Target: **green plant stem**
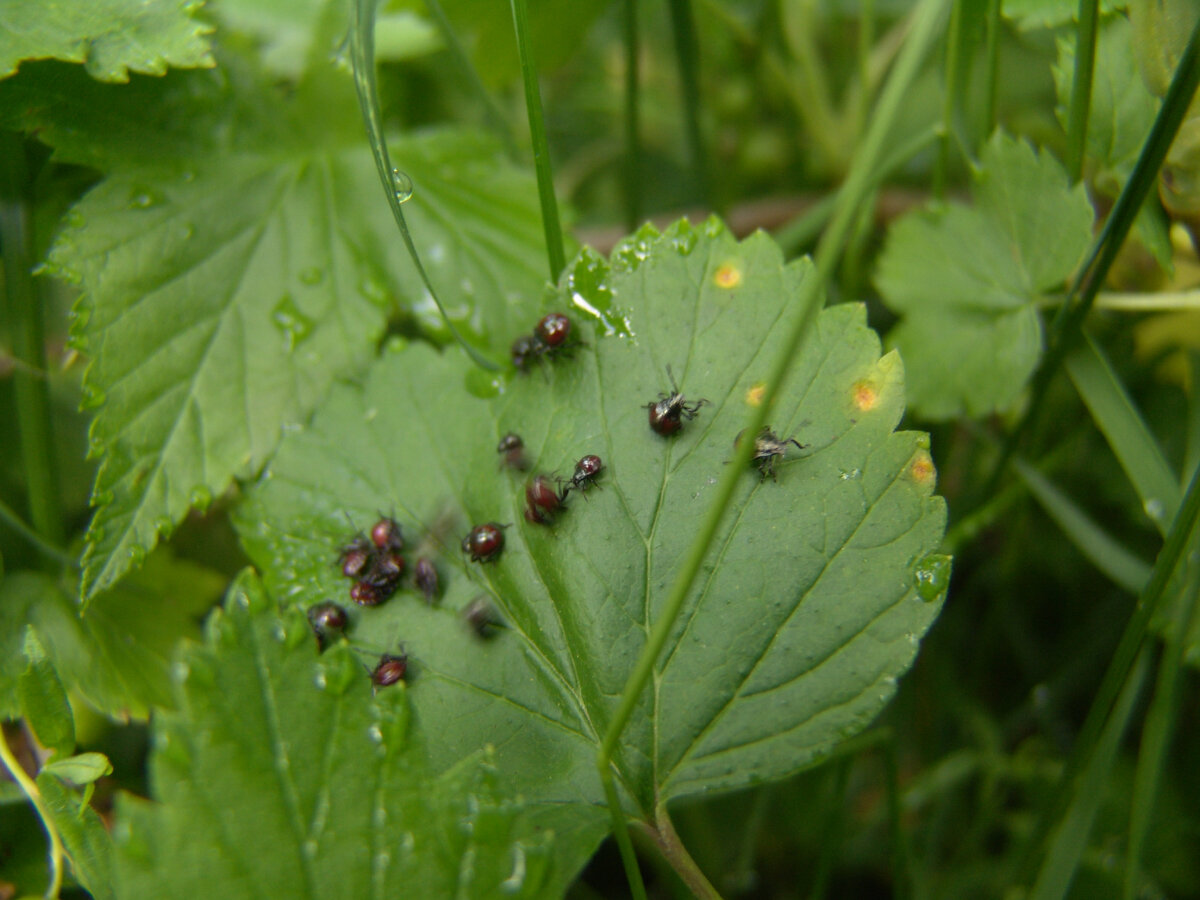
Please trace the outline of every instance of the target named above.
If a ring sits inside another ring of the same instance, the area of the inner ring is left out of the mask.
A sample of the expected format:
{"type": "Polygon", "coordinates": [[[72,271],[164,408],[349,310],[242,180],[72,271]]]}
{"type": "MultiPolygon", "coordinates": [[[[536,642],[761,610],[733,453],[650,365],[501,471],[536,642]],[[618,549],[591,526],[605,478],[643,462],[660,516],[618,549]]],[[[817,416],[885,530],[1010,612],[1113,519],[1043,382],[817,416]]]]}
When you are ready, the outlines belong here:
{"type": "MultiPolygon", "coordinates": [[[[1188,581],[1188,590],[1179,599],[1171,625],[1165,637],[1165,646],[1159,666],[1156,686],[1143,729],[1135,773],[1126,862],[1124,889],[1124,900],[1133,900],[1137,897],[1140,878],[1140,858],[1150,827],[1152,814],[1168,749],[1178,716],[1179,694],[1178,689],[1186,651],[1200,596],[1200,569],[1193,564],[1188,581]]],[[[1197,549],[1197,540],[1192,540],[1193,560],[1197,549]]]]}
{"type": "Polygon", "coordinates": [[[1031,869],[1036,848],[1042,844],[1053,823],[1058,821],[1068,807],[1076,777],[1087,766],[1110,714],[1125,684],[1130,671],[1143,646],[1149,625],[1160,604],[1169,580],[1189,540],[1200,511],[1200,467],[1194,473],[1183,501],[1155,563],[1149,580],[1138,597],[1132,613],[1103,678],[1061,777],[1057,791],[1036,824],[1027,845],[1024,868],[1031,869]]]}
{"type": "Polygon", "coordinates": [[[698,42],[690,0],[667,0],[670,16],[681,85],[689,161],[699,198],[705,204],[712,204],[708,180],[707,154],[700,121],[699,56],[698,42]]]}
{"type": "Polygon", "coordinates": [[[610,764],[606,764],[600,774],[613,822],[613,831],[627,879],[635,900],[648,900],[640,872],[635,852],[610,768],[610,764]]]}
{"type": "Polygon", "coordinates": [[[985,55],[984,117],[985,139],[993,133],[997,125],[997,100],[999,73],[999,39],[1002,23],[1000,0],[988,0],[985,55]]]}
{"type": "MultiPolygon", "coordinates": [[[[922,0],[915,11],[913,29],[885,86],[869,130],[862,141],[838,199],[837,208],[817,250],[815,268],[803,279],[796,301],[801,312],[768,374],[762,404],[752,411],[745,433],[754,434],[761,428],[772,409],[779,388],[819,308],[820,289],[828,282],[847,240],[858,209],[871,184],[889,132],[904,104],[905,96],[937,32],[948,0],[922,0]]],[[[714,496],[641,653],[606,731],[597,756],[597,768],[609,801],[619,845],[627,825],[619,807],[611,765],[619,740],[648,681],[724,516],[732,506],[733,493],[744,476],[755,442],[741,441],[715,488],[714,496]]]]}
{"type": "Polygon", "coordinates": [[[942,118],[939,131],[937,155],[933,172],[932,193],[938,202],[944,199],[947,183],[951,141],[954,129],[954,118],[958,94],[959,57],[962,27],[962,0],[954,0],[950,22],[946,37],[945,80],[942,109],[942,118]]]}
{"type": "Polygon", "coordinates": [[[476,364],[487,370],[498,371],[500,366],[485,357],[465,340],[449,318],[442,303],[425,270],[406,222],[401,205],[407,198],[398,196],[397,177],[404,175],[392,165],[384,136],[375,73],[374,25],[376,4],[371,0],[356,0],[352,5],[352,23],[350,39],[351,57],[357,96],[378,172],[400,233],[422,282],[434,301],[450,333],[476,364]]]}
{"type": "Polygon", "coordinates": [[[537,73],[529,32],[526,0],[510,0],[521,67],[540,203],[547,250],[551,282],[556,283],[566,264],[560,220],[554,186],[537,73]]]}
{"type": "Polygon", "coordinates": [[[1176,69],[1166,96],[1133,170],[1100,234],[1050,326],[1046,352],[1034,377],[1026,410],[1016,427],[1007,436],[998,459],[982,493],[984,497],[994,494],[1012,456],[1039,413],[1051,380],[1080,335],[1082,322],[1091,308],[1113,262],[1136,218],[1172,143],[1200,81],[1200,26],[1198,22],[1176,69]]]}
{"type": "Polygon", "coordinates": [[[656,810],[656,829],[654,833],[656,842],[665,859],[669,861],[677,874],[699,900],[720,900],[721,895],[713,886],[688,852],[679,837],[665,807],[661,804],[656,810]]]}
{"type": "Polygon", "coordinates": [[[1081,179],[1085,150],[1093,80],[1099,0],[1079,0],[1072,89],[1068,119],[1066,157],[1066,168],[1073,184],[1081,179]]]}
{"type": "Polygon", "coordinates": [[[865,131],[872,97],[871,82],[871,53],[874,42],[874,0],[861,0],[858,16],[856,67],[859,84],[858,103],[855,133],[861,134],[865,131]]]}
{"type": "Polygon", "coordinates": [[[0,498],[0,520],[6,523],[47,559],[63,566],[79,568],[79,561],[74,557],[48,542],[22,520],[4,501],[0,498]]]}
{"type": "Polygon", "coordinates": [[[63,544],[64,531],[58,487],[46,370],[43,313],[31,272],[33,267],[33,242],[29,177],[25,143],[20,135],[3,129],[0,133],[0,245],[3,249],[5,313],[9,326],[14,355],[19,362],[12,374],[20,439],[21,454],[28,490],[28,503],[33,529],[50,544],[63,544]]]}
{"type": "Polygon", "coordinates": [[[62,887],[63,870],[64,845],[36,782],[30,778],[13,755],[2,732],[0,732],[0,761],[8,771],[13,780],[21,789],[35,808],[49,839],[51,879],[44,895],[47,898],[57,898],[62,887]]]}
{"type": "Polygon", "coordinates": [[[503,142],[510,157],[515,159],[520,153],[511,129],[502,111],[484,84],[470,58],[454,30],[439,0],[425,0],[426,6],[452,58],[468,88],[481,105],[489,126],[503,142]]]}
{"type": "Polygon", "coordinates": [[[826,897],[833,869],[842,844],[845,821],[845,795],[852,758],[845,755],[834,762],[834,771],[828,806],[822,828],[822,837],[819,857],[813,879],[813,885],[809,895],[812,900],[822,900],[826,897]]]}
{"type": "Polygon", "coordinates": [[[641,192],[640,165],[641,150],[639,128],[639,43],[637,9],[637,0],[624,0],[623,13],[623,37],[626,63],[624,87],[624,128],[625,146],[624,177],[627,229],[632,233],[637,227],[641,218],[640,201],[641,192]]]}

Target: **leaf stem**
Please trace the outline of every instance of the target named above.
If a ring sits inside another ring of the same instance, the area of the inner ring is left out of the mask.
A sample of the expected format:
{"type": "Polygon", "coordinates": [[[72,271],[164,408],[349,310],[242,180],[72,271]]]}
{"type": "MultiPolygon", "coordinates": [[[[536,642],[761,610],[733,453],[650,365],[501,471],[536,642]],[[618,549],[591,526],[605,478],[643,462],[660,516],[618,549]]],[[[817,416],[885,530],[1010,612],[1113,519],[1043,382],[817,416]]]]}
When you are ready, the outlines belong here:
{"type": "Polygon", "coordinates": [[[57,898],[62,887],[63,870],[64,845],[36,782],[30,778],[13,755],[2,732],[0,732],[0,761],[34,806],[48,837],[50,844],[50,859],[51,879],[44,895],[47,898],[57,898]]]}
{"type": "Polygon", "coordinates": [[[937,155],[933,172],[932,194],[937,201],[944,199],[948,174],[951,140],[954,130],[954,117],[958,98],[959,62],[962,28],[962,0],[954,0],[951,17],[946,37],[945,76],[941,124],[939,134],[937,155]]]}
{"type": "Polygon", "coordinates": [[[48,559],[65,566],[79,568],[79,563],[77,559],[47,541],[21,519],[19,515],[0,498],[0,520],[6,523],[34,547],[39,552],[48,559]]]}
{"type": "Polygon", "coordinates": [[[43,313],[31,272],[33,242],[29,175],[25,144],[21,135],[2,129],[0,136],[0,244],[3,252],[5,317],[9,323],[14,355],[19,362],[12,373],[20,436],[21,455],[26,477],[30,516],[34,530],[51,544],[62,544],[64,532],[58,487],[46,370],[43,313]]]}
{"type": "Polygon", "coordinates": [[[353,74],[361,111],[379,175],[399,230],[423,284],[433,299],[449,331],[476,364],[489,371],[498,371],[500,366],[485,357],[465,340],[449,318],[441,301],[424,268],[408,227],[401,206],[411,192],[409,185],[407,194],[398,182],[407,180],[407,176],[392,166],[384,135],[375,72],[374,28],[376,4],[371,0],[357,0],[353,4],[353,16],[350,44],[353,74]]]}
{"type": "Polygon", "coordinates": [[[600,768],[600,775],[613,822],[613,830],[628,882],[635,900],[648,900],[623,810],[616,789],[611,767],[606,765],[600,768]]]}
{"type": "Polygon", "coordinates": [[[985,54],[984,119],[985,139],[993,133],[997,125],[997,98],[999,74],[999,38],[1001,26],[1001,0],[988,0],[985,54]]]}
{"type": "Polygon", "coordinates": [[[529,124],[550,272],[550,280],[556,283],[566,265],[562,233],[553,182],[550,158],[532,43],[529,37],[527,4],[525,0],[511,0],[514,26],[520,60],[529,124]]]}
{"type": "Polygon", "coordinates": [[[1197,22],[1175,72],[1165,98],[1132,172],[1080,271],[1058,310],[1049,330],[1046,352],[1034,377],[1026,410],[1016,427],[1008,434],[999,457],[982,493],[984,497],[993,495],[1022,438],[1030,429],[1040,410],[1051,380],[1080,335],[1082,322],[1090,310],[1160,168],[1186,113],[1200,80],[1200,22],[1197,22]]]}
{"type": "Polygon", "coordinates": [[[1099,0],[1079,0],[1073,79],[1068,120],[1066,158],[1066,167],[1072,183],[1078,182],[1082,175],[1093,81],[1099,0]]]}
{"type": "Polygon", "coordinates": [[[624,0],[623,8],[624,26],[623,36],[626,64],[624,88],[624,128],[625,144],[624,177],[626,200],[626,223],[628,231],[632,232],[637,228],[640,217],[640,197],[641,193],[640,174],[639,93],[639,42],[637,8],[637,0],[624,0]]]}
{"type": "Polygon", "coordinates": [[[663,854],[686,885],[699,900],[721,900],[721,896],[704,874],[684,846],[675,829],[665,806],[661,804],[656,809],[656,827],[654,835],[657,844],[663,854]]]}
{"type": "MultiPolygon", "coordinates": [[[[763,401],[751,414],[746,433],[755,435],[772,409],[779,388],[819,308],[821,287],[827,282],[844,247],[861,201],[868,191],[888,134],[901,110],[907,92],[942,20],[947,0],[922,0],[914,12],[913,29],[882,93],[869,129],[861,142],[846,181],[839,194],[837,208],[817,250],[815,271],[810,271],[802,281],[796,301],[800,312],[768,375],[763,401]]],[[[605,733],[597,758],[597,766],[612,811],[619,842],[626,824],[620,811],[610,766],[620,738],[649,679],[724,516],[731,509],[733,493],[744,476],[755,442],[741,441],[717,485],[713,499],[632,672],[605,733]]]]}
{"type": "Polygon", "coordinates": [[[683,104],[689,161],[699,196],[702,202],[709,204],[713,202],[708,181],[707,155],[699,115],[701,104],[699,85],[699,49],[693,14],[690,0],[667,0],[671,21],[683,98],[683,104]]]}

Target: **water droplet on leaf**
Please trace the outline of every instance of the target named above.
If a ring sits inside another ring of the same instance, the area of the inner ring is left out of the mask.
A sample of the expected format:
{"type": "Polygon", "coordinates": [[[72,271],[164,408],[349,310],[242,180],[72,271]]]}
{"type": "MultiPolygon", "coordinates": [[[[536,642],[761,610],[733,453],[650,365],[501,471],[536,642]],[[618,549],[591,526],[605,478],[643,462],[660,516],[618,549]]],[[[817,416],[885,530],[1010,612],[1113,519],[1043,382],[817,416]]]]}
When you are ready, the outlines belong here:
{"type": "Polygon", "coordinates": [[[324,277],[324,271],[319,267],[308,267],[301,270],[299,274],[299,278],[301,282],[307,285],[315,285],[320,283],[324,277]]]}
{"type": "Polygon", "coordinates": [[[286,350],[290,352],[311,334],[314,324],[312,319],[302,313],[289,294],[284,294],[272,310],[272,323],[284,337],[286,350]]]}
{"type": "Polygon", "coordinates": [[[411,179],[406,173],[399,169],[393,168],[391,175],[393,188],[397,202],[403,203],[410,199],[413,193],[413,184],[411,179]]]}
{"type": "Polygon", "coordinates": [[[921,598],[927,602],[935,600],[946,591],[949,583],[952,567],[952,557],[944,554],[929,554],[919,561],[914,571],[914,579],[917,591],[921,598]]]}
{"type": "Polygon", "coordinates": [[[81,409],[93,409],[102,406],[107,400],[105,392],[91,384],[84,383],[82,391],[81,409]]]}
{"type": "Polygon", "coordinates": [[[129,198],[129,204],[131,208],[138,209],[148,209],[160,205],[163,201],[162,195],[153,189],[141,186],[134,186],[131,190],[129,198]]]}
{"type": "Polygon", "coordinates": [[[194,508],[202,512],[208,508],[212,501],[212,494],[209,488],[204,485],[198,485],[193,488],[189,496],[189,505],[194,508]]]}

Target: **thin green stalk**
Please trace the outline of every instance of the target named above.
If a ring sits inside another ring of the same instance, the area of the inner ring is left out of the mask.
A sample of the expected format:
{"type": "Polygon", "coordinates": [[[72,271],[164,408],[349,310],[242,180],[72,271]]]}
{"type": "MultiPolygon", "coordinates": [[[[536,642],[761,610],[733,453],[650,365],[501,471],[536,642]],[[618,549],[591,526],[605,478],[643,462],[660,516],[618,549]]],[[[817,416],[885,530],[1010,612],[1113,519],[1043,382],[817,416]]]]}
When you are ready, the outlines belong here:
{"type": "Polygon", "coordinates": [[[699,114],[701,103],[699,84],[699,55],[698,42],[690,0],[668,0],[682,93],[689,161],[700,200],[708,205],[712,203],[708,179],[707,154],[699,114]]]}
{"type": "Polygon", "coordinates": [[[908,848],[904,836],[901,818],[902,799],[899,784],[899,767],[895,739],[890,739],[882,743],[886,787],[888,820],[892,862],[893,896],[895,900],[908,900],[912,893],[912,887],[909,866],[908,848]]]}
{"type": "Polygon", "coordinates": [[[4,272],[5,316],[9,324],[14,356],[19,362],[12,373],[22,460],[28,489],[28,503],[33,528],[50,544],[62,544],[64,534],[54,450],[44,343],[43,311],[33,279],[33,242],[29,178],[25,143],[19,134],[0,130],[0,245],[3,251],[4,272]]]}
{"type": "Polygon", "coordinates": [[[1135,220],[1165,158],[1200,81],[1200,26],[1198,22],[1176,69],[1166,96],[1133,170],[1100,234],[1050,326],[1046,352],[1031,385],[1030,399],[1025,412],[1018,424],[1007,436],[1000,455],[983,491],[985,498],[995,492],[1011,458],[1040,411],[1049,383],[1080,335],[1082,322],[1090,310],[1114,260],[1135,220]]]}
{"type": "Polygon", "coordinates": [[[6,523],[29,543],[48,560],[64,566],[79,568],[79,561],[74,557],[48,542],[22,520],[19,515],[0,498],[0,520],[6,523]]]}
{"type": "Polygon", "coordinates": [[[503,142],[510,157],[515,159],[520,153],[508,122],[499,106],[480,78],[479,74],[453,28],[439,0],[425,0],[426,6],[453,60],[468,88],[481,105],[489,126],[503,142]]]}
{"type": "Polygon", "coordinates": [[[1093,81],[1099,0],[1079,0],[1073,79],[1068,119],[1066,157],[1066,165],[1069,177],[1073,183],[1081,180],[1093,81]]]}
{"type": "Polygon", "coordinates": [[[848,756],[838,759],[834,764],[833,783],[831,788],[828,807],[822,829],[821,845],[812,887],[809,895],[812,900],[822,900],[826,897],[834,866],[842,844],[845,819],[845,795],[849,772],[853,759],[848,756]]]}
{"type": "Polygon", "coordinates": [[[871,85],[871,55],[874,42],[874,0],[861,0],[858,18],[858,25],[856,65],[859,84],[858,104],[855,133],[862,134],[865,130],[872,98],[871,85]]]}
{"type": "Polygon", "coordinates": [[[656,823],[655,838],[663,857],[669,861],[676,872],[697,900],[721,900],[721,896],[704,874],[687,850],[677,833],[665,807],[660,804],[655,813],[656,823]]]}
{"type": "MultiPolygon", "coordinates": [[[[817,249],[815,269],[802,281],[796,302],[801,312],[770,370],[762,404],[752,411],[746,434],[758,433],[771,411],[779,388],[820,306],[820,291],[828,281],[847,240],[858,209],[871,184],[889,132],[904,104],[905,94],[936,35],[948,0],[922,0],[915,12],[913,29],[884,89],[870,127],[860,145],[848,177],[840,193],[836,212],[817,249]]],[[[646,685],[725,514],[731,509],[733,492],[742,480],[755,442],[743,440],[719,480],[712,501],[627,683],[617,708],[607,728],[597,756],[597,767],[612,811],[619,844],[626,825],[617,798],[611,763],[621,736],[646,685]]]]}
{"type": "Polygon", "coordinates": [[[521,67],[530,131],[550,272],[550,280],[556,283],[566,264],[560,219],[555,195],[549,151],[537,73],[529,32],[526,0],[510,0],[521,67]]]}
{"type": "Polygon", "coordinates": [[[1086,850],[1089,835],[1111,779],[1121,742],[1149,671],[1149,652],[1145,650],[1137,654],[1137,661],[1115,700],[1112,710],[1097,735],[1093,750],[1079,772],[1068,777],[1064,774],[1061,789],[1071,801],[1048,844],[1045,860],[1028,895],[1029,900],[1060,900],[1067,896],[1081,858],[1086,850]]]}
{"type": "Polygon", "coordinates": [[[626,223],[628,231],[633,232],[638,226],[641,216],[640,204],[641,190],[640,166],[641,154],[639,127],[639,42],[637,12],[637,0],[624,0],[624,29],[623,34],[626,64],[624,88],[624,128],[625,144],[624,179],[626,206],[626,223]]]}
{"type": "Polygon", "coordinates": [[[627,879],[635,900],[648,900],[642,879],[635,852],[613,778],[608,766],[601,770],[601,779],[605,792],[613,823],[613,831],[627,879]]]}
{"type": "Polygon", "coordinates": [[[954,130],[954,117],[958,98],[959,60],[962,26],[962,0],[955,0],[946,37],[945,80],[941,121],[938,143],[938,150],[933,173],[932,191],[934,198],[940,201],[944,199],[948,175],[951,141],[954,130]]]}
{"type": "MultiPolygon", "coordinates": [[[[1200,571],[1193,565],[1186,594],[1180,598],[1170,628],[1165,637],[1165,647],[1158,670],[1156,686],[1143,729],[1134,782],[1126,860],[1124,900],[1133,900],[1137,897],[1140,879],[1140,858],[1149,831],[1152,814],[1168,750],[1178,717],[1180,679],[1189,636],[1196,616],[1200,591],[1200,571]]],[[[1197,540],[1192,540],[1193,558],[1197,550],[1197,540]]]]}
{"type": "Polygon", "coordinates": [[[450,333],[478,366],[491,371],[498,371],[499,367],[466,342],[449,318],[423,266],[407,225],[401,205],[412,195],[412,185],[408,176],[392,165],[384,136],[375,72],[375,57],[374,30],[376,5],[374,0],[357,0],[353,4],[350,46],[355,85],[361,111],[379,175],[399,230],[423,284],[433,299],[450,333]]]}
{"type": "Polygon", "coordinates": [[[12,778],[22,790],[35,808],[49,839],[50,847],[49,853],[50,861],[51,879],[44,895],[47,898],[57,898],[62,888],[64,847],[60,834],[54,824],[52,816],[35,781],[30,778],[13,755],[4,736],[0,732],[0,760],[12,778]]]}
{"type": "Polygon", "coordinates": [[[988,0],[986,33],[984,103],[984,122],[985,136],[990,136],[997,127],[997,100],[999,73],[999,39],[1002,22],[1000,0],[988,0]]]}
{"type": "Polygon", "coordinates": [[[1088,765],[1107,721],[1126,682],[1130,671],[1143,646],[1149,625],[1160,604],[1169,580],[1186,547],[1200,511],[1200,467],[1193,475],[1183,502],[1172,524],[1149,579],[1139,596],[1093,701],[1060,780],[1058,789],[1032,831],[1026,850],[1025,869],[1031,869],[1036,850],[1044,841],[1053,823],[1058,822],[1069,805],[1076,778],[1088,765]]]}

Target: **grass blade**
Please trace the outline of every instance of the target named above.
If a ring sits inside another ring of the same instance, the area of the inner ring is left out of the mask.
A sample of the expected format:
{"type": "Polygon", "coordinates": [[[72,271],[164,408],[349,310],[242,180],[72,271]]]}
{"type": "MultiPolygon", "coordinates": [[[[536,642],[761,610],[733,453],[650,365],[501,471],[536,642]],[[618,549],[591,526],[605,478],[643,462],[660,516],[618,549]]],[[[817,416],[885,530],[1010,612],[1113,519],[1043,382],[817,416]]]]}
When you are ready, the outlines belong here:
{"type": "Polygon", "coordinates": [[[1073,798],[1060,826],[1054,835],[1037,879],[1029,895],[1029,900],[1061,900],[1066,897],[1080,860],[1087,846],[1088,838],[1097,812],[1103,801],[1122,738],[1149,670],[1149,652],[1143,651],[1122,691],[1079,778],[1063,782],[1071,791],[1073,798]]]}
{"type": "Polygon", "coordinates": [[[1077,23],[1073,78],[1068,118],[1066,164],[1069,177],[1073,183],[1081,180],[1093,81],[1099,0],[1080,0],[1077,23]]]}
{"type": "Polygon", "coordinates": [[[566,264],[560,220],[554,186],[536,67],[529,32],[526,0],[510,0],[520,60],[541,209],[546,242],[551,281],[555,283],[566,264]]]}
{"type": "Polygon", "coordinates": [[[1142,502],[1144,510],[1163,535],[1178,511],[1180,499],[1179,482],[1157,442],[1099,346],[1085,331],[1083,342],[1064,359],[1065,368],[1098,427],[1105,437],[1142,502]]]}
{"type": "Polygon", "coordinates": [[[708,205],[712,202],[708,180],[708,163],[706,149],[700,122],[699,57],[698,40],[690,0],[668,0],[682,92],[689,160],[700,199],[708,205]]]}
{"type": "Polygon", "coordinates": [[[1108,534],[1049,479],[1034,467],[1019,458],[1013,460],[1014,468],[1034,497],[1083,555],[1104,574],[1121,587],[1136,595],[1149,579],[1151,567],[1108,534]]]}
{"type": "MultiPolygon", "coordinates": [[[[1141,852],[1145,843],[1168,749],[1178,715],[1179,703],[1178,689],[1188,638],[1196,613],[1200,591],[1200,572],[1193,565],[1187,592],[1178,602],[1159,667],[1154,695],[1144,724],[1134,781],[1125,876],[1124,900],[1135,900],[1139,889],[1141,852]]],[[[1193,555],[1197,548],[1193,541],[1193,555]]]]}
{"type": "Polygon", "coordinates": [[[350,45],[353,74],[361,111],[378,172],[400,233],[424,285],[433,299],[449,331],[477,365],[495,372],[499,367],[466,342],[447,315],[444,307],[423,266],[407,225],[401,205],[411,195],[412,187],[409,177],[392,165],[384,136],[374,65],[375,3],[370,0],[357,0],[353,3],[350,45]]]}

